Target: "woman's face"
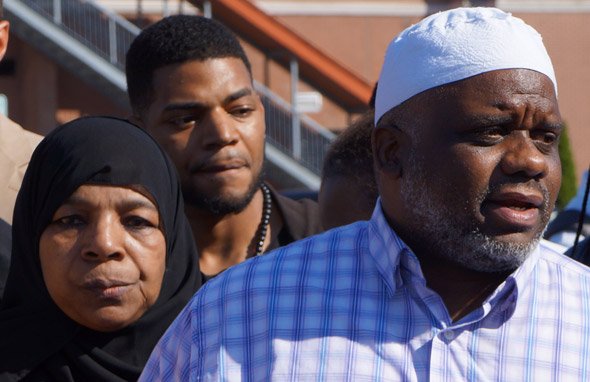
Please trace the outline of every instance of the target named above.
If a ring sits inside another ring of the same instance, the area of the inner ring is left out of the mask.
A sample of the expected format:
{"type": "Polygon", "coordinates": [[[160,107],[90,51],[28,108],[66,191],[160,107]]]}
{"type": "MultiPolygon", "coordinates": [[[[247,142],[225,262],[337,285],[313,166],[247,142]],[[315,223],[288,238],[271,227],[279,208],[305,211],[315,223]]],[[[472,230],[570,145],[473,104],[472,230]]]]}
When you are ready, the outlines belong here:
{"type": "Polygon", "coordinates": [[[159,228],[160,220],[157,208],[150,200],[138,192],[122,187],[91,185],[82,185],[56,210],[50,223],[41,235],[39,246],[40,261],[45,283],[51,297],[58,307],[74,321],[93,330],[105,332],[117,330],[127,326],[138,320],[155,302],[160,292],[165,268],[166,249],[165,236],[159,228]]]}

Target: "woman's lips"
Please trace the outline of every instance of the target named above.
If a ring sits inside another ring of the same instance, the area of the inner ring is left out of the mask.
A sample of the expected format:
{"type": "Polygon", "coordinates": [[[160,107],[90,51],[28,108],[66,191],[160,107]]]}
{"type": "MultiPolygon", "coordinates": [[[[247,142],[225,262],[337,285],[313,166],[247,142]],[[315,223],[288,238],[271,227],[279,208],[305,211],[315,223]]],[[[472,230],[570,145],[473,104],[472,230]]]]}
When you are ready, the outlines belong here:
{"type": "Polygon", "coordinates": [[[84,287],[96,296],[101,299],[115,300],[119,300],[131,289],[132,283],[116,280],[92,280],[85,283],[84,287]]]}
{"type": "Polygon", "coordinates": [[[98,291],[98,295],[100,298],[107,299],[117,299],[117,300],[121,299],[130,288],[129,284],[124,286],[119,286],[111,287],[103,289],[96,290],[97,293],[98,291]]]}

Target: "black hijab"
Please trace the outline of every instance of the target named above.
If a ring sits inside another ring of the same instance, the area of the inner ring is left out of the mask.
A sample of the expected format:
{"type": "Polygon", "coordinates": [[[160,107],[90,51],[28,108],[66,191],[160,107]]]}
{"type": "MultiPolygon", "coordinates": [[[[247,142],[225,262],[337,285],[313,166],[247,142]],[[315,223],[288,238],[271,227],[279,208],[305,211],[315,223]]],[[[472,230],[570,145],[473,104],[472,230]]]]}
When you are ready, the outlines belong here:
{"type": "Polygon", "coordinates": [[[181,192],[174,165],[149,135],[127,121],[106,117],[89,117],[79,119],[57,128],[42,141],[33,154],[16,201],[13,226],[12,260],[0,314],[0,380],[16,380],[26,376],[27,380],[82,380],[103,381],[136,380],[158,340],[200,285],[198,259],[191,231],[185,215],[181,192]],[[85,328],[68,318],[53,302],[45,286],[39,260],[39,239],[57,208],[80,186],[87,183],[120,186],[141,185],[156,202],[166,241],[166,269],[160,294],[154,305],[135,323],[119,331],[104,333],[85,328]]]}

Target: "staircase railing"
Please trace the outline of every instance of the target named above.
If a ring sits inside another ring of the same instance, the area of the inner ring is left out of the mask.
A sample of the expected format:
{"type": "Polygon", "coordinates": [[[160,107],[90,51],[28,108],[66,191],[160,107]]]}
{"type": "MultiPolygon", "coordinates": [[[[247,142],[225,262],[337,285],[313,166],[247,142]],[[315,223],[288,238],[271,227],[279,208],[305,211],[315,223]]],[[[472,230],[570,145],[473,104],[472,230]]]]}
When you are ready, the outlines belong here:
{"type": "MultiPolygon", "coordinates": [[[[123,72],[125,67],[125,55],[131,43],[140,32],[139,28],[116,13],[104,7],[92,0],[5,0],[5,3],[18,1],[27,6],[46,19],[51,21],[63,31],[76,40],[123,72]]],[[[317,188],[325,151],[333,138],[334,134],[303,114],[300,116],[301,126],[300,145],[293,141],[292,114],[293,109],[291,105],[263,85],[256,82],[254,87],[261,95],[265,109],[267,141],[311,173],[314,180],[306,183],[311,188],[317,188]]]]}
{"type": "Polygon", "coordinates": [[[139,28],[114,12],[93,1],[71,0],[19,0],[23,3],[41,15],[50,20],[62,30],[72,37],[79,41],[92,51],[108,61],[119,69],[124,71],[125,63],[125,55],[131,43],[140,32],[139,28]]]}

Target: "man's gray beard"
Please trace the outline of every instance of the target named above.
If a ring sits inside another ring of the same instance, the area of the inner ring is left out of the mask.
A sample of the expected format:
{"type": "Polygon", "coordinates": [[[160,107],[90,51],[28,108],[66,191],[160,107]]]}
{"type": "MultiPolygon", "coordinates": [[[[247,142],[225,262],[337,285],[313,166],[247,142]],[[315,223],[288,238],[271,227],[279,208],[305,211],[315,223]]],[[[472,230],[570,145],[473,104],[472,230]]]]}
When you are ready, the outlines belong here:
{"type": "Polygon", "coordinates": [[[198,209],[207,211],[216,216],[222,216],[230,214],[236,214],[242,211],[249,205],[262,183],[263,174],[262,170],[255,179],[251,183],[247,191],[238,197],[230,198],[219,195],[209,196],[201,192],[194,187],[183,187],[183,192],[185,204],[194,207],[198,209]]]}
{"type": "MultiPolygon", "coordinates": [[[[498,240],[491,236],[482,233],[473,221],[472,227],[466,227],[464,222],[457,218],[457,213],[475,216],[479,211],[468,212],[466,206],[464,211],[452,212],[430,187],[432,179],[426,179],[424,171],[412,153],[408,168],[404,172],[405,176],[401,186],[402,198],[405,204],[411,208],[414,214],[417,227],[413,227],[412,232],[416,231],[419,241],[431,244],[427,247],[436,252],[438,256],[472,270],[483,272],[497,272],[510,271],[519,267],[536,247],[542,235],[541,231],[528,243],[513,243],[498,240]]],[[[488,192],[484,192],[480,197],[476,206],[481,204],[488,192]]],[[[449,193],[454,191],[449,188],[449,193]]]]}

